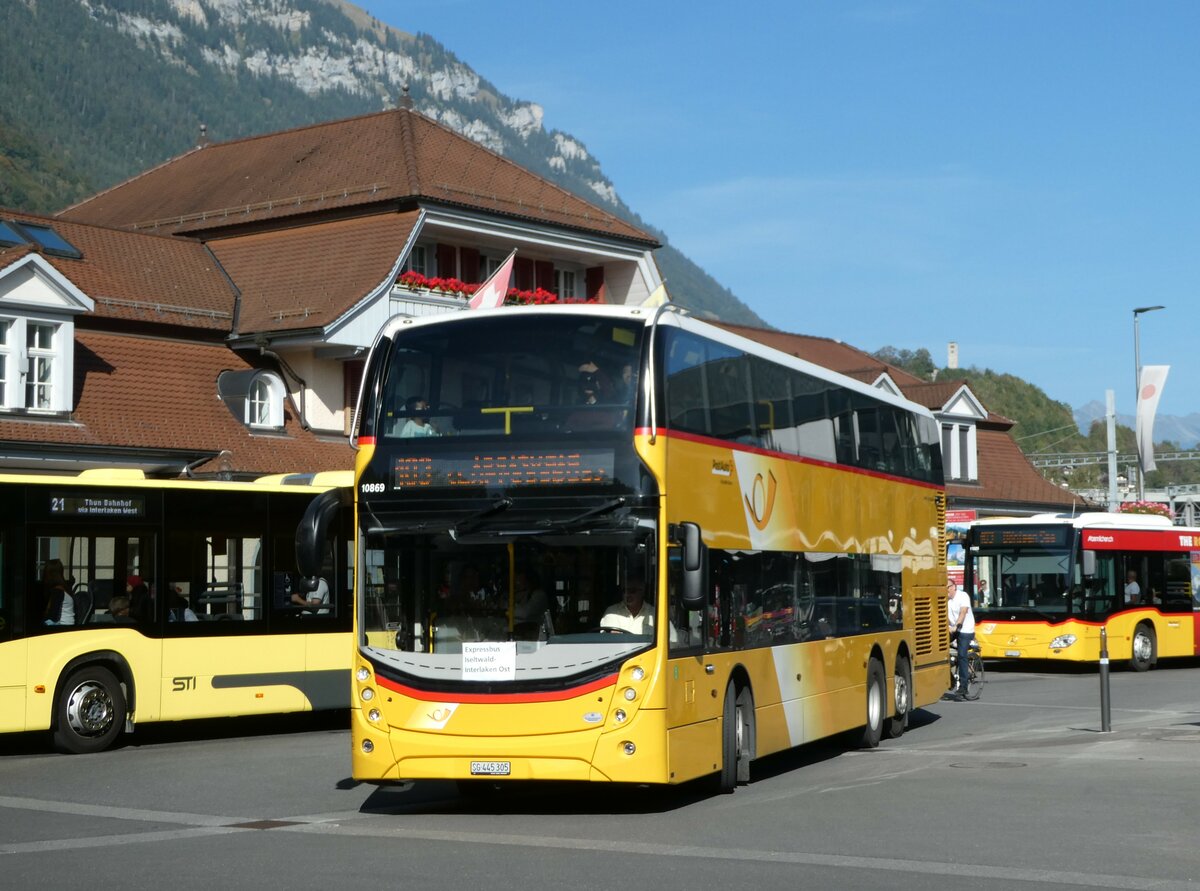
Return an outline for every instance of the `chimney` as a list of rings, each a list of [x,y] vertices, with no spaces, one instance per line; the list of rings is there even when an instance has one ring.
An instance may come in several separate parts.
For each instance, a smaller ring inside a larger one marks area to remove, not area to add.
[[[947,348],[947,369],[957,369],[959,365],[958,346],[957,342],[949,342]]]

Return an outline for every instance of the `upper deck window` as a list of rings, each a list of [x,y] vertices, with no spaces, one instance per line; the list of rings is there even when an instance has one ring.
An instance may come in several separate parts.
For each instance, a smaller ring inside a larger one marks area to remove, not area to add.
[[[439,436],[545,436],[554,434],[630,430],[634,421],[642,330],[641,324],[607,319],[523,315],[515,317],[471,319],[405,333],[396,339],[382,383],[381,404],[363,422],[378,425],[378,435],[403,439]]]

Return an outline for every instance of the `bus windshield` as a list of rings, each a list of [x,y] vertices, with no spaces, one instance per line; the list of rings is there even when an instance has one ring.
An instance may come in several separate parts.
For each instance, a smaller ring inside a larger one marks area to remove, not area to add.
[[[1073,568],[1072,552],[1068,539],[1060,542],[1009,544],[990,546],[975,544],[968,551],[971,560],[970,575],[977,587],[980,580],[986,580],[990,592],[983,607],[1007,610],[1026,610],[1050,618],[1072,613],[1072,600],[1079,587],[1078,571]]]
[[[482,313],[479,318],[456,319],[450,324],[402,330],[392,350],[382,385],[377,416],[368,420],[380,438],[401,441],[437,436],[492,437],[499,435],[543,437],[557,433],[629,431],[633,423],[643,322],[572,315],[549,317],[510,316],[497,318]]]
[[[511,660],[509,681],[572,676],[617,656],[652,645],[655,630],[654,587],[647,576],[646,547],[651,535],[607,534],[592,532],[586,536],[555,535],[509,543],[475,534],[465,544],[449,534],[369,533],[366,538],[366,603],[361,624],[366,646],[411,674],[437,680],[470,680],[471,662],[464,657],[483,644],[499,644]]]

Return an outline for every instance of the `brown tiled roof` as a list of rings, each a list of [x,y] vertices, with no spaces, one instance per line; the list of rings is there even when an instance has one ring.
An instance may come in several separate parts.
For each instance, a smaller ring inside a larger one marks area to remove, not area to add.
[[[885,372],[906,392],[909,385],[922,383],[921,379],[900,368],[888,364],[857,348],[836,340],[723,322],[714,322],[717,326],[780,351],[865,382],[872,383]]]
[[[353,466],[353,453],[345,440],[325,441],[309,431],[303,430],[290,402],[285,402],[285,425],[282,433],[270,435],[252,434],[217,397],[217,377],[223,370],[246,370],[252,366],[225,346],[76,330],[74,423],[46,423],[0,417],[0,442],[48,443],[94,447],[116,447],[134,453],[140,449],[167,449],[199,453],[229,450],[234,472],[250,474],[348,469]]]
[[[1082,501],[1070,491],[1061,488],[1046,480],[1028,460],[1006,430],[980,424],[977,429],[979,478],[978,485],[964,485],[947,482],[946,490],[952,504],[964,502],[985,502],[995,505],[1010,503],[1031,508],[1041,507],[1053,509],[1083,505]]]
[[[128,228],[152,229],[162,232],[212,232],[223,227],[380,203],[436,203],[470,208],[560,225],[655,245],[657,240],[607,211],[580,198],[415,111],[404,108],[202,147],[188,152],[61,212],[61,218]]]
[[[416,211],[372,215],[210,241],[209,247],[238,286],[241,294],[241,307],[236,332],[273,331],[324,326],[387,281],[420,214]]]
[[[37,251],[59,272],[95,302],[95,310],[88,318],[107,318],[228,331],[233,321],[234,291],[218,265],[202,243],[192,240],[125,231],[29,214],[0,211],[3,217],[48,224],[83,255],[78,259]],[[25,246],[0,251],[0,269],[32,251]]]

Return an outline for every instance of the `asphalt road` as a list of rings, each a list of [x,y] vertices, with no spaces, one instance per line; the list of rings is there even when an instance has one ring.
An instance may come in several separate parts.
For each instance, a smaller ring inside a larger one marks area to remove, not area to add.
[[[1111,733],[1100,733],[1099,682],[1093,670],[990,668],[981,701],[939,703],[916,714],[909,733],[870,752],[817,744],[755,763],[754,782],[730,796],[710,796],[705,788],[515,787],[482,801],[462,799],[448,782],[379,789],[351,781],[345,716],[211,722],[141,729],[123,748],[91,757],[50,754],[41,735],[0,739],[0,885],[6,889],[87,887],[188,889],[397,887],[406,889],[573,888],[621,889],[790,888],[1016,889],[1033,888],[1197,889],[1200,885],[1200,662],[1169,664],[1147,674],[1113,671]]]

